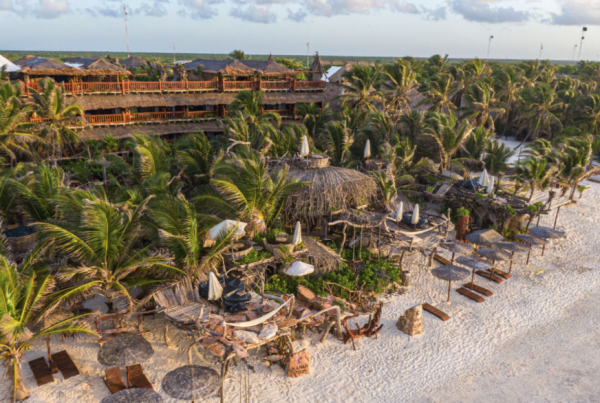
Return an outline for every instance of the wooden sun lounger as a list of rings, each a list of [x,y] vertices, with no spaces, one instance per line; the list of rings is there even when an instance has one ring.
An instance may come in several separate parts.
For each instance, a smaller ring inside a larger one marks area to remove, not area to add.
[[[501,278],[495,275],[493,275],[489,272],[481,270],[478,270],[477,269],[476,274],[485,278],[489,280],[491,276],[491,280],[499,284],[501,284],[504,280]]]
[[[113,367],[105,370],[105,376],[104,380],[111,393],[113,394],[123,390],[127,389],[127,387],[123,381],[120,367]]]
[[[58,368],[62,374],[65,380],[75,376],[79,375],[80,373],[75,364],[67,352],[64,350],[59,352],[52,355],[52,359],[56,364]]]
[[[457,289],[457,292],[462,295],[466,297],[479,303],[485,302],[484,298],[469,290],[465,288],[461,287],[462,288]]]
[[[51,370],[46,361],[44,357],[42,357],[28,362],[34,376],[36,380],[38,387],[49,383],[53,383],[54,381]]]
[[[153,386],[145,375],[142,368],[140,364],[129,366],[127,368],[128,379],[134,388],[145,388],[153,390]]]
[[[451,182],[444,182],[440,187],[435,193],[434,196],[437,197],[442,198],[448,191],[453,185],[453,183]]]
[[[435,255],[434,253],[434,259],[440,263],[444,265],[449,265],[451,264],[450,260],[448,260],[442,256],[436,253]]]
[[[446,321],[450,319],[450,316],[438,309],[427,303],[423,303],[422,306],[423,310],[424,310],[436,316],[441,319],[441,320]]]
[[[471,290],[472,287],[474,292],[475,291],[479,293],[488,297],[489,297],[493,296],[493,292],[490,291],[485,288],[482,287],[471,283],[465,283],[463,287],[469,289],[467,290]]]
[[[507,280],[511,279],[512,277],[512,275],[506,272],[496,269],[494,269],[494,275],[497,275]]]

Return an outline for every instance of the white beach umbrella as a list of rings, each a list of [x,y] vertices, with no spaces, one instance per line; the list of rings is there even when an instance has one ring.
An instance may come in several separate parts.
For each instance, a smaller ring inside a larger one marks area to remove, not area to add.
[[[0,70],[4,65],[6,68],[6,72],[10,73],[20,71],[21,67],[13,63],[12,62],[1,55],[0,56]]]
[[[403,207],[403,202],[400,202],[398,208],[396,215],[396,219],[397,221],[402,219]]]
[[[297,276],[299,277],[307,275],[314,272],[314,266],[300,261],[295,261],[297,262],[292,263],[288,268],[284,270],[284,273],[291,276]]]
[[[297,245],[301,243],[302,243],[301,226],[301,225],[300,221],[297,221],[293,237],[293,245]]]
[[[417,224],[420,218],[419,204],[415,204],[411,221],[411,224]]]
[[[234,238],[238,239],[242,237],[246,234],[244,230],[248,223],[226,219],[209,230],[207,239],[204,244],[205,247],[213,245],[217,239],[237,227],[236,232],[235,230]]]
[[[300,152],[300,156],[305,157],[303,156],[307,156],[310,152],[307,136],[305,135],[304,134],[302,141],[301,149]]]
[[[223,289],[216,276],[214,272],[210,272],[209,275],[209,290],[208,300],[217,300],[221,298]]]
[[[495,177],[493,176],[491,176],[490,179],[488,186],[486,190],[486,193],[491,194],[493,191],[494,187]]]
[[[483,187],[487,186],[489,182],[489,178],[486,169],[484,169],[479,178],[478,183],[479,185]]]
[[[371,151],[370,142],[371,141],[367,140],[364,151],[364,158],[367,158],[371,157]]]

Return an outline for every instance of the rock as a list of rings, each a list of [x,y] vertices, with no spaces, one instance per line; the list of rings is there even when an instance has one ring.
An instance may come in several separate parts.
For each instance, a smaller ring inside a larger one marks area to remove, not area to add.
[[[250,355],[249,354],[247,351],[247,350],[237,343],[234,343],[232,346],[234,351],[239,358],[246,358]]]
[[[271,324],[266,324],[260,333],[258,337],[261,339],[265,340],[269,339],[273,337],[277,334],[278,327],[276,324],[270,323]]]
[[[233,336],[249,344],[255,344],[260,343],[260,340],[256,333],[249,331],[239,330],[237,330],[233,332]]]
[[[251,311],[247,313],[248,320],[253,320],[257,319],[259,315],[254,311]]]
[[[258,333],[262,330],[262,325],[257,325],[253,326],[244,328],[245,330]]]
[[[302,318],[304,317],[312,314],[312,311],[308,309],[305,309],[298,313],[297,312],[297,316],[298,318]]]
[[[216,343],[210,347],[209,350],[214,355],[217,357],[222,357],[225,353],[226,349],[223,345],[219,343]]]
[[[228,323],[243,322],[247,321],[246,315],[242,315],[244,314],[240,315],[232,315],[227,317],[226,320]]]
[[[277,323],[278,328],[286,328],[296,326],[298,322],[296,319],[290,318],[292,319],[285,319]]]
[[[301,301],[309,301],[315,298],[316,296],[310,289],[302,285],[298,285],[298,291],[297,289],[298,295],[298,299]]]
[[[283,373],[284,371],[282,367],[278,364],[273,364],[269,366],[271,373]]]
[[[405,314],[401,316],[398,320],[397,325],[398,329],[411,336],[423,333],[422,322],[422,305],[417,305],[419,306],[412,307],[405,311]]]
[[[209,348],[216,343],[217,343],[217,340],[213,337],[206,337],[201,340],[201,344],[202,348],[207,349]]]

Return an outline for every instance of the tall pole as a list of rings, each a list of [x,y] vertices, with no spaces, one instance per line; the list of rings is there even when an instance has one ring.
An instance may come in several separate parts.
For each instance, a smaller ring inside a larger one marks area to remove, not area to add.
[[[129,59],[130,56],[129,46],[128,37],[127,18],[128,12],[127,14],[125,3],[123,3],[124,19],[126,35],[127,51],[127,55]]]
[[[173,61],[174,65],[176,61],[175,54],[175,44],[173,44]]]
[[[587,30],[587,27],[583,27],[582,30],[582,34],[580,42],[579,51],[578,60],[581,60],[581,54],[583,42],[584,38],[585,40],[584,34]]]
[[[488,42],[487,59],[489,59],[490,55],[490,50],[492,39],[495,37],[492,35],[490,35]]]
[[[538,59],[541,60],[541,57],[543,49],[543,43],[542,43],[540,48],[539,55]]]
[[[311,69],[310,68],[309,63],[309,53],[310,55],[309,48],[309,41],[307,41],[307,68]]]
[[[576,44],[575,43],[573,50],[572,61],[574,61],[575,53],[576,49],[578,45]]]

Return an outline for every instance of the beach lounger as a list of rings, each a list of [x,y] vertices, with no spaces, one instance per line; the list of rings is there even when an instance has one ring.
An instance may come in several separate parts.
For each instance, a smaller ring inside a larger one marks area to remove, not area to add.
[[[450,316],[438,309],[427,303],[423,303],[422,306],[423,310],[424,310],[434,315],[444,321],[450,320]]]
[[[485,302],[485,299],[482,297],[467,289],[463,287],[462,287],[458,289],[457,288],[457,292],[462,295],[466,297],[479,303]]]
[[[494,269],[493,274],[501,277],[507,280],[511,279],[512,278],[511,274],[508,273],[497,269]]]
[[[435,255],[434,253],[434,259],[440,263],[444,265],[450,265],[451,263],[451,262],[442,256],[436,253]]]
[[[46,361],[44,357],[42,357],[34,360],[29,361],[29,365],[39,387],[40,386],[54,382],[54,378],[53,378],[51,370]]]
[[[463,287],[469,289],[467,290],[471,290],[471,288],[475,291],[479,293],[488,297],[489,297],[493,296],[493,292],[490,291],[480,286],[471,283],[467,283],[463,285]]]
[[[64,350],[59,352],[52,355],[52,359],[54,363],[55,363],[62,374],[65,380],[80,374],[75,364],[67,352]]]
[[[120,367],[113,367],[105,370],[105,376],[104,380],[111,393],[113,394],[123,390],[127,389],[127,387],[124,383],[122,378],[121,371]]]
[[[495,275],[493,275],[489,272],[481,270],[477,270],[476,273],[476,274],[485,278],[489,280],[491,279],[493,281],[499,284],[501,284],[504,280],[501,278]]]
[[[142,368],[140,364],[135,364],[137,365],[127,366],[127,376],[129,381],[134,388],[142,388],[153,389],[152,385],[145,375]]]

